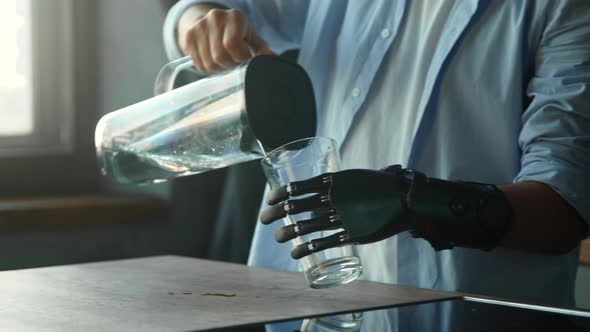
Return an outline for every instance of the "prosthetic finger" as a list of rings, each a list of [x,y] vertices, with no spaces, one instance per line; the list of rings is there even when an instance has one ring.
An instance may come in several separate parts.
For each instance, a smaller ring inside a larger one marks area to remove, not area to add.
[[[283,227],[275,233],[275,238],[277,242],[283,243],[297,237],[309,234],[313,232],[343,228],[343,225],[337,215],[333,214],[328,214],[308,220],[303,220],[291,225]]]
[[[332,173],[325,173],[325,174],[305,180],[292,182],[289,185],[280,187],[273,190],[267,195],[267,203],[270,205],[275,205],[282,201],[286,200],[290,197],[313,193],[327,193],[329,189],[332,178]]]
[[[314,253],[324,250],[352,243],[347,234],[346,231],[343,231],[324,238],[319,238],[303,244],[297,246],[291,250],[291,256],[295,259],[299,259]]]
[[[279,220],[289,215],[297,214],[302,212],[306,212],[315,210],[330,206],[329,200],[327,195],[316,194],[312,196],[300,199],[284,201],[283,203],[272,206],[262,211],[260,219],[263,224],[269,224],[277,220]]]

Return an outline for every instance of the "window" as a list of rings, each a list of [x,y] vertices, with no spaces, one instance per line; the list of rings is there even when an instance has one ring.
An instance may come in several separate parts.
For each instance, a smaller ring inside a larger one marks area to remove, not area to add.
[[[3,45],[0,54],[0,196],[86,192],[95,191],[97,174],[93,143],[93,132],[97,116],[93,101],[94,91],[91,83],[95,78],[92,49],[96,42],[94,0],[0,0],[0,41]]]
[[[72,93],[72,10],[71,1],[3,0],[0,4],[0,37],[4,46],[0,56],[0,116],[2,120],[0,126],[0,156],[31,154],[48,154],[68,152],[71,147],[71,130],[73,102]]]
[[[2,25],[0,32],[0,38],[3,42],[3,52],[0,52],[0,116],[3,120],[0,124],[0,136],[30,135],[33,130],[32,99],[32,86],[31,35],[31,5],[30,0],[19,1],[15,0],[0,1],[0,21]]]

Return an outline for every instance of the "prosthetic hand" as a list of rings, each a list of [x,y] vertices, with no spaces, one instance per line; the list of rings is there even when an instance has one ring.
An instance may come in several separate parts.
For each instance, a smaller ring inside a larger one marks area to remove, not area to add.
[[[282,243],[299,236],[321,231],[342,229],[341,231],[327,237],[315,239],[294,248],[291,252],[293,258],[298,259],[319,251],[348,244],[364,244],[379,241],[404,231],[410,231],[413,237],[426,239],[435,250],[451,249],[455,246],[490,250],[496,247],[510,227],[512,216],[512,208],[502,192],[495,185],[466,182],[454,182],[431,178],[427,178],[424,174],[394,165],[382,171],[364,170],[348,170],[324,174],[307,180],[294,182],[271,191],[267,197],[267,203],[272,206],[262,211],[261,220],[262,224],[269,224],[284,217],[304,212],[312,212],[313,217],[279,229],[276,234],[276,240]]]

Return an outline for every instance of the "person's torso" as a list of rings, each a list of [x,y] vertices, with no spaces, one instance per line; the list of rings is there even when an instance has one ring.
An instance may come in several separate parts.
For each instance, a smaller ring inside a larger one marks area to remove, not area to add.
[[[399,41],[408,5],[403,1],[320,1],[311,1],[302,41],[300,62],[311,76],[317,98],[319,123],[318,135],[333,137],[340,143],[346,168],[370,167],[377,168],[396,163],[419,170],[433,177],[500,184],[512,182],[520,167],[518,137],[521,126],[520,117],[527,104],[525,89],[531,75],[535,49],[540,38],[545,1],[453,1],[427,68],[422,68],[418,96],[411,104],[412,110],[387,110],[382,105],[374,108],[374,92],[384,93],[390,88],[394,96],[404,90],[400,87],[408,78],[379,78],[379,71],[388,69],[388,52],[395,52],[395,43]],[[546,257],[499,248],[491,252],[457,248],[436,253],[427,242],[411,238],[408,234],[402,233],[394,238],[360,248],[368,279],[414,286],[501,296],[566,305],[573,305],[573,291],[577,261],[577,251],[558,257]],[[292,269],[297,265],[288,258],[257,259],[256,250],[270,250],[273,228],[258,227],[253,245],[251,263],[257,266]],[[387,134],[387,126],[395,126],[398,117],[404,117],[404,135]],[[385,125],[375,133],[369,133],[368,129],[381,122]],[[362,145],[367,149],[362,157],[355,153]],[[403,143],[403,153],[390,152]],[[288,248],[279,248],[287,258]]]

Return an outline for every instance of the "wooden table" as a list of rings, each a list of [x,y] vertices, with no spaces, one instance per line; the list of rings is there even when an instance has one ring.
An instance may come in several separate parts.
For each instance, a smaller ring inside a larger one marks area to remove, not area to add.
[[[176,256],[159,256],[147,258],[10,271],[0,272],[0,330],[15,331],[26,330],[73,331],[182,331],[231,326],[265,321],[298,318],[313,315],[420,302],[459,297],[449,293],[362,281],[357,281],[348,285],[328,290],[313,290],[308,287],[302,274],[250,268],[245,266]]]

